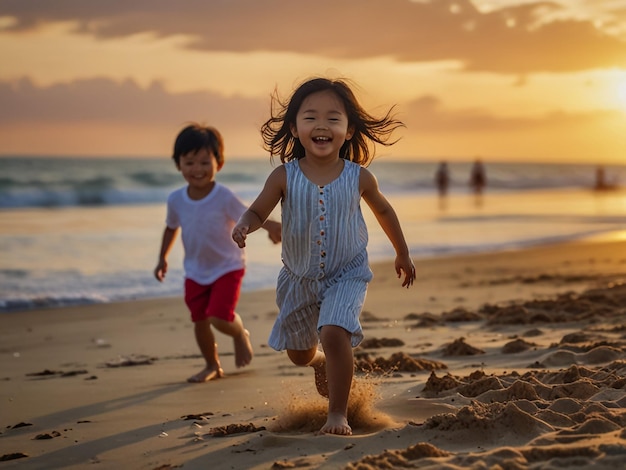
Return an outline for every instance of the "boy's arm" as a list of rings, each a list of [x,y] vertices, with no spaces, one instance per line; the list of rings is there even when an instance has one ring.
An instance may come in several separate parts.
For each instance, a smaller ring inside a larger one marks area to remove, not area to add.
[[[271,241],[275,244],[281,243],[282,237],[282,223],[267,219],[261,227],[266,230]]]
[[[238,245],[241,248],[245,247],[245,242],[247,235],[263,227],[268,223],[267,218],[278,203],[282,198],[285,191],[286,181],[286,172],[282,164],[270,174],[260,194],[239,219],[232,232],[232,238]],[[275,226],[271,229],[275,231]],[[278,222],[273,223],[278,225]]]
[[[162,241],[161,246],[158,263],[154,271],[155,278],[160,282],[164,280],[168,267],[167,258],[172,248],[178,232],[178,228],[174,229],[166,227],[163,233]]]
[[[399,278],[404,271],[404,279],[401,287],[409,287],[413,284],[415,277],[415,267],[410,257],[409,250],[404,237],[396,212],[388,201],[380,191],[378,185],[377,181],[373,174],[366,169],[362,167],[360,177],[360,188],[362,196],[372,211],[383,230],[391,242],[396,253],[395,269]]]

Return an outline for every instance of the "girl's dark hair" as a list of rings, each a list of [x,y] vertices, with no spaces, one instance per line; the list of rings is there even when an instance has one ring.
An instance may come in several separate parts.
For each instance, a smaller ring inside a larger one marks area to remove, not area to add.
[[[338,79],[312,78],[301,84],[293,93],[288,101],[281,100],[276,89],[271,96],[271,117],[261,126],[261,132],[264,143],[264,149],[270,153],[270,157],[279,156],[282,163],[305,157],[305,150],[299,140],[292,135],[291,126],[296,124],[296,116],[304,100],[311,94],[322,91],[330,90],[338,96],[345,105],[349,126],[354,127],[354,133],[352,138],[344,143],[340,150],[340,157],[364,166],[369,164],[375,153],[374,143],[390,146],[398,140],[388,142],[392,132],[399,127],[404,127],[403,123],[392,115],[393,107],[380,119],[371,115],[361,107],[346,81]]]
[[[178,167],[179,166],[181,156],[191,152],[196,152],[202,149],[206,149],[210,153],[214,155],[219,165],[224,164],[224,144],[222,136],[217,129],[209,126],[203,126],[196,123],[192,123],[180,131],[175,141],[173,153],[172,157]]]

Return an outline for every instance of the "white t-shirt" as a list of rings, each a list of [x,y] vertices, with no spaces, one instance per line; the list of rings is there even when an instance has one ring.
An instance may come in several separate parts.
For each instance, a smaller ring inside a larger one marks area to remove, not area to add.
[[[184,263],[185,277],[203,285],[211,284],[226,273],[245,268],[245,252],[232,240],[231,233],[234,226],[247,207],[231,190],[217,182],[209,194],[201,200],[191,200],[187,193],[187,186],[172,192],[168,198],[166,224],[171,229],[181,228],[184,251]]]

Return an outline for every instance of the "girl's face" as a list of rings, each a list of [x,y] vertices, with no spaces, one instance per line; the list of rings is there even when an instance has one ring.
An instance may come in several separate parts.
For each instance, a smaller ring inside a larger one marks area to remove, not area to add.
[[[210,153],[205,147],[195,152],[190,152],[180,156],[180,161],[179,168],[184,178],[189,183],[188,194],[193,199],[199,199],[205,196],[210,192],[214,185],[215,176],[221,167],[217,162],[216,158],[211,151]]]
[[[328,158],[339,158],[339,152],[344,142],[352,137],[354,131],[352,126],[350,126],[344,105],[340,98],[333,92],[329,90],[324,90],[310,95],[304,99],[296,116],[296,124],[291,126],[292,135],[299,139],[305,150],[305,157]]]

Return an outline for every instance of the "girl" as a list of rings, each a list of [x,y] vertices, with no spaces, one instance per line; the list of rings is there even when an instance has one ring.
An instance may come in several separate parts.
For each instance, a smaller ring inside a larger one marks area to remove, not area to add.
[[[366,250],[368,235],[359,204],[362,197],[368,204],[396,251],[395,268],[398,277],[404,276],[401,286],[409,288],[415,279],[415,269],[395,211],[380,191],[375,177],[364,166],[371,160],[369,145],[375,143],[386,145],[391,132],[403,124],[388,113],[381,119],[374,118],[361,107],[345,81],[314,78],[302,84],[287,103],[282,103],[275,92],[273,96],[272,116],[261,128],[265,146],[271,156],[280,155],[282,164],[270,174],[261,193],[239,220],[232,232],[233,240],[243,249],[247,235],[261,227],[280,200],[282,204],[282,256],[284,265],[277,280],[277,302],[280,312],[270,335],[269,345],[279,351],[286,349],[289,358],[296,365],[314,367],[317,391],[329,399],[327,420],[320,432],[350,436],[352,431],[347,419],[348,399],[354,371],[353,349],[364,339],[359,319],[368,283],[372,278]]]

